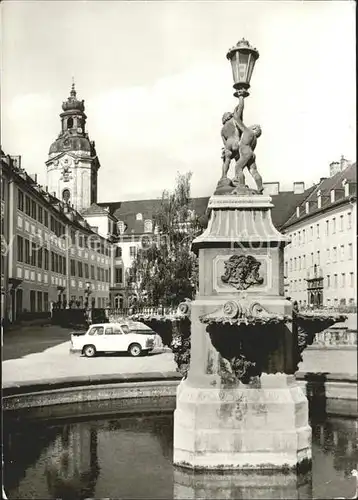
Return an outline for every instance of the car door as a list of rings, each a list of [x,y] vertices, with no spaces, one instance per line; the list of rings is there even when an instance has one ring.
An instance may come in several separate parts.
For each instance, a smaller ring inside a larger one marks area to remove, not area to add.
[[[102,326],[95,326],[90,329],[88,333],[92,342],[95,347],[97,351],[104,351],[106,350],[105,345],[106,347],[106,344],[104,340],[104,327]]]
[[[107,346],[106,350],[115,352],[119,352],[126,349],[123,349],[123,333],[119,325],[113,324],[105,327],[105,341]]]
[[[130,344],[133,343],[133,335],[130,330],[129,326],[126,324],[121,324],[120,327],[123,332],[123,337],[122,335],[123,341],[122,340],[123,351],[127,351]]]

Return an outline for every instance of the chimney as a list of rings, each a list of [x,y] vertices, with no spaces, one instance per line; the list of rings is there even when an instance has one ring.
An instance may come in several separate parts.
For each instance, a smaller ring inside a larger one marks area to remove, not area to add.
[[[279,193],[279,182],[270,182],[266,183],[263,183],[264,190],[264,194],[269,195],[278,195]]]
[[[339,172],[340,172],[341,168],[340,162],[333,162],[331,163],[330,164],[330,177],[334,176],[335,175]]]
[[[342,155],[340,161],[340,170],[342,171],[347,168],[350,164],[350,163],[346,158],[345,160],[344,155]]]
[[[48,186],[46,184],[45,189],[45,191],[48,192]]]
[[[294,182],[293,185],[293,193],[296,194],[303,194],[305,189],[305,183],[300,181],[301,182]]]

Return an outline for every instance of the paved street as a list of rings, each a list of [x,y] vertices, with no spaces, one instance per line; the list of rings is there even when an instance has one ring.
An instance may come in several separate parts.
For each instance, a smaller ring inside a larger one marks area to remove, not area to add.
[[[2,357],[3,361],[11,359],[16,359],[30,354],[43,352],[47,349],[58,345],[69,340],[72,329],[62,328],[55,325],[44,325],[39,322],[37,324],[19,325],[4,332],[3,336]]]
[[[93,358],[87,358],[79,355],[70,353],[70,343],[69,339],[71,330],[55,326],[40,327],[36,326],[27,326],[4,333],[2,373],[3,387],[27,381],[37,381],[56,378],[86,376],[121,373],[162,372],[175,371],[175,367],[172,352],[165,352],[161,349],[156,349],[148,356],[142,356],[138,358],[133,358],[124,353],[103,355]]]
[[[119,373],[163,372],[176,371],[172,353],[158,349],[148,356],[133,358],[125,354],[109,354],[91,358],[87,358],[69,352],[70,345],[69,336],[71,330],[55,326],[31,326],[26,326],[4,333],[2,373],[3,387],[28,381],[36,381],[83,376],[109,375]],[[300,364],[299,370],[305,372],[349,373],[353,374],[357,373],[356,350],[313,349],[304,351],[304,362]]]

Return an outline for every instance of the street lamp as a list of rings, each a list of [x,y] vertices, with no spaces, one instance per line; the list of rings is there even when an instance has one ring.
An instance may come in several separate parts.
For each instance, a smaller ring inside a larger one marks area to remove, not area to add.
[[[89,297],[92,292],[91,287],[91,282],[87,281],[86,283],[85,290],[85,312],[87,319],[90,324],[91,321],[91,314],[90,310]]]
[[[233,47],[228,51],[227,56],[231,63],[234,83],[233,87],[235,88],[234,96],[238,97],[242,94],[246,98],[249,94],[248,90],[250,87],[250,82],[255,63],[259,56],[257,49],[251,46],[248,41],[243,38]]]

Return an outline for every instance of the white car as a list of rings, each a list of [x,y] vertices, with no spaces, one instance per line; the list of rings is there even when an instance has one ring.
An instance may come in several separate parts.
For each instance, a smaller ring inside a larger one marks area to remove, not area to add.
[[[141,355],[142,353],[146,354],[154,348],[155,338],[155,333],[149,329],[144,330],[130,329],[128,324],[118,323],[105,323],[101,324],[92,324],[86,332],[81,334],[71,333],[71,352],[80,352],[87,357],[93,357],[100,352],[127,352],[132,356],[136,357]]]

